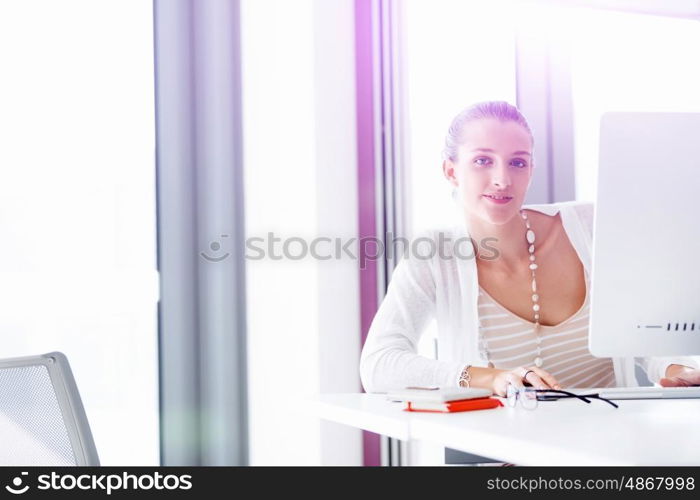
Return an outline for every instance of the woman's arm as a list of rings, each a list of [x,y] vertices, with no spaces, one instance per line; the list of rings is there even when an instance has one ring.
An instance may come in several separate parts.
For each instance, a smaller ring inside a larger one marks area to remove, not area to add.
[[[430,359],[417,354],[417,345],[428,323],[435,315],[435,290],[436,286],[431,267],[431,261],[412,255],[401,260],[394,271],[386,295],[373,320],[361,355],[360,372],[362,383],[367,392],[382,392],[410,386],[429,386],[452,387],[457,386],[464,363],[454,363]]]
[[[694,370],[699,368],[698,358],[694,356],[676,356],[672,357],[646,357],[640,359],[640,364],[645,371],[647,376],[652,383],[661,383],[661,379],[670,379],[679,375],[687,369]]]
[[[436,307],[436,288],[431,261],[414,256],[402,259],[394,271],[386,296],[373,320],[361,355],[360,374],[364,389],[368,392],[385,392],[410,386],[425,387],[456,387],[467,362],[449,362],[431,359],[417,354],[417,346],[429,320],[435,317]],[[469,370],[471,378],[470,386],[490,389],[500,395],[505,395],[506,384],[522,385],[522,369],[510,370],[472,366]],[[542,369],[540,374],[531,374],[528,381],[539,387],[553,387],[558,384],[552,376]]]

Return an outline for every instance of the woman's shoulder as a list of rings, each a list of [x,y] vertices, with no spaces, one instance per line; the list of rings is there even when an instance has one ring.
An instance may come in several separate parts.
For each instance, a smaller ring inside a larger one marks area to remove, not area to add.
[[[573,206],[579,218],[589,230],[592,228],[595,208],[594,202],[578,202]]]
[[[573,200],[571,201],[559,202],[547,204],[538,204],[524,205],[523,208],[537,211],[550,216],[555,216],[560,213],[563,216],[570,216],[579,220],[589,233],[592,229],[595,206],[594,202]]]
[[[471,242],[464,227],[459,225],[447,226],[435,227],[419,231],[411,238],[410,243],[411,248],[414,254],[421,256],[430,255],[430,260],[444,256],[454,256],[458,246],[464,246],[468,243],[471,249]]]
[[[452,226],[444,225],[446,226],[436,226],[418,231],[411,238],[412,241],[428,241],[428,240],[436,242],[448,239],[455,239],[466,233],[461,227],[456,225]]]
[[[402,247],[400,256],[405,266],[420,274],[429,274],[436,278],[440,275],[442,279],[457,272],[457,260],[473,258],[474,250],[471,240],[462,226],[454,225],[425,229],[415,233],[412,237],[401,242],[397,247]]]
[[[567,201],[541,204],[529,204],[523,205],[523,208],[534,210],[550,215],[554,215],[560,212],[568,211],[569,212],[583,213],[592,212],[594,208],[594,203],[589,201],[569,200],[571,201]]]
[[[595,206],[594,202],[586,201],[569,201],[562,204],[565,210],[570,210],[574,217],[577,218],[585,230],[587,234],[592,234]]]

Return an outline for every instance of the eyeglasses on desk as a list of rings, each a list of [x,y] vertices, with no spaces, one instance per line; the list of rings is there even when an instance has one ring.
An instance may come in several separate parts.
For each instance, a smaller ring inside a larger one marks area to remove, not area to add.
[[[508,385],[506,396],[508,406],[515,407],[519,401],[523,408],[531,410],[537,408],[539,401],[554,401],[565,398],[576,398],[590,405],[592,399],[597,399],[605,402],[618,409],[617,404],[610,400],[602,397],[598,393],[586,394],[575,394],[564,390],[544,389],[537,389],[530,387],[517,388],[512,385]]]

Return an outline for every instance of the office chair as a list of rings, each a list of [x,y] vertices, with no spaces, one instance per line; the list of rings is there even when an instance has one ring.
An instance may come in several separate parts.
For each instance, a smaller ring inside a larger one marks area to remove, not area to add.
[[[0,360],[0,465],[53,466],[99,466],[99,460],[87,419],[67,358],[62,353],[53,352],[41,355]]]

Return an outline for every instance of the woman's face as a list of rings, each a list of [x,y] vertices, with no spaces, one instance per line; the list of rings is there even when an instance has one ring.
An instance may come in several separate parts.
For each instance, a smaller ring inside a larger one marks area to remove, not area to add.
[[[463,141],[459,147],[457,161],[446,160],[443,166],[444,175],[457,190],[462,204],[467,213],[494,224],[504,224],[517,214],[523,204],[532,176],[533,162],[531,137],[525,128],[513,121],[502,122],[496,119],[482,119],[466,123],[462,131]]]

